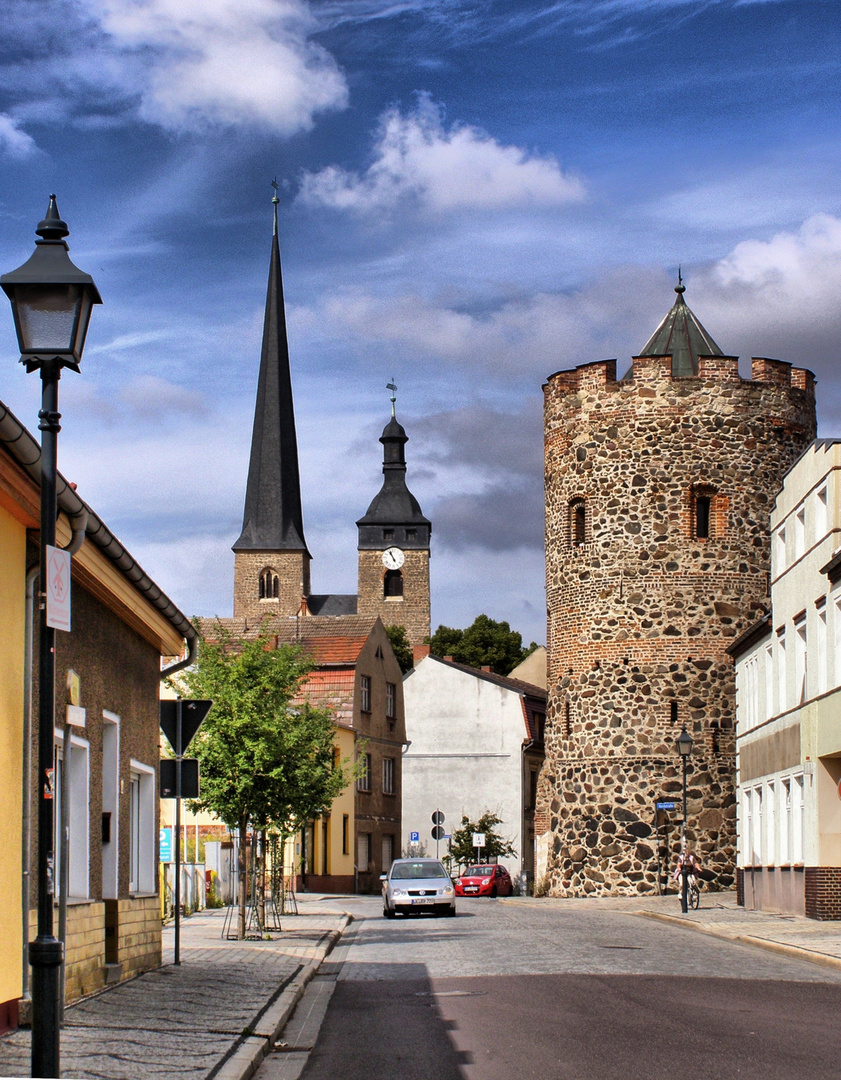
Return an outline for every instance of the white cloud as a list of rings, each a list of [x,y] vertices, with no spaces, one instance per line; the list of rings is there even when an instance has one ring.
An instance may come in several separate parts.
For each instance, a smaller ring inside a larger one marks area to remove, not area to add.
[[[429,211],[439,213],[462,209],[498,209],[520,207],[554,207],[582,199],[585,190],[580,180],[562,172],[556,158],[531,155],[520,147],[503,145],[476,127],[457,124],[445,129],[441,109],[424,93],[414,111],[404,116],[398,108],[390,108],[381,117],[371,164],[363,175],[335,166],[303,174],[299,198],[306,203],[361,213],[393,209],[401,200],[412,198]]]
[[[22,159],[29,157],[36,152],[37,148],[33,139],[25,132],[20,129],[20,121],[4,113],[0,113],[0,150],[3,150],[13,158]]]
[[[87,6],[108,38],[86,68],[83,59],[77,61],[77,75],[95,83],[122,82],[123,93],[138,97],[141,118],[170,130],[200,130],[211,125],[255,125],[287,135],[311,126],[316,113],[347,105],[347,84],[333,57],[309,37],[317,27],[304,0],[86,0]]]

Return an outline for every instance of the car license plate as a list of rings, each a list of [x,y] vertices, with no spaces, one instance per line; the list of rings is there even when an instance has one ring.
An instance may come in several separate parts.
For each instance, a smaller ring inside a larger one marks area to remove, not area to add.
[[[474,893],[478,892],[478,887],[470,886],[468,886],[463,890],[467,893]]]
[[[428,905],[434,903],[434,898],[414,898],[410,901],[412,905]]]

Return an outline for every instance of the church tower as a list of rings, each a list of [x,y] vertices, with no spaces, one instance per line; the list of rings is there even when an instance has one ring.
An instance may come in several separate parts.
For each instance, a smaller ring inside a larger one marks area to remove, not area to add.
[[[234,618],[298,614],[303,597],[310,593],[310,555],[304,538],[297,447],[278,236],[277,199],[276,193],[273,199],[273,234],[262,346],[242,532],[235,544]]]
[[[358,615],[379,615],[385,625],[404,625],[410,645],[420,645],[430,633],[430,587],[429,570],[431,523],[422,513],[420,506],[406,485],[405,445],[409,438],[395,416],[395,399],[392,395],[392,417],[384,429],[380,441],[384,446],[383,484],[364,516],[358,520]]]
[[[725,356],[686,304],[679,281],[677,299],[624,378],[617,380],[615,359],[590,363],[550,375],[545,388],[545,468],[549,694],[545,746],[535,817],[537,875],[546,875],[552,895],[652,894],[663,888],[682,841],[682,776],[676,741],[684,727],[695,741],[688,764],[687,841],[724,885],[733,881],[735,846],[734,673],[726,649],[769,605],[770,513],[784,474],[816,435],[814,380],[810,372],[778,360],[752,358],[751,379],[740,378],[737,357]]]

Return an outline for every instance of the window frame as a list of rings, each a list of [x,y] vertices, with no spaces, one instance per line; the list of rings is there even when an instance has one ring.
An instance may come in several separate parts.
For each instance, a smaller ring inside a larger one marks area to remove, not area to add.
[[[393,796],[396,794],[396,759],[392,757],[384,756],[382,760],[382,788],[383,794]]]
[[[371,677],[366,675],[360,675],[360,710],[364,713],[371,713]]]
[[[356,784],[358,792],[371,793],[372,755],[369,753],[365,753],[358,758],[363,764],[363,771],[358,775]]]

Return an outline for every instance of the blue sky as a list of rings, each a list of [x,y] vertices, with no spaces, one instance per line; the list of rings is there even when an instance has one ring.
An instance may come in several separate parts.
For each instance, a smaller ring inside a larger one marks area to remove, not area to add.
[[[683,266],[689,304],[726,353],[784,358],[818,373],[821,434],[841,435],[838,358],[841,335],[841,20],[837,2],[767,0],[186,0],[7,0],[0,66],[0,271],[12,270],[28,256],[51,190],[70,229],[71,256],[96,279],[105,304],[94,313],[81,375],[67,374],[61,382],[61,470],[186,613],[230,614],[234,541],[240,530],[270,243],[272,177],[281,183],[280,224],[307,533],[316,592],[356,590],[356,521],[378,489],[389,378],[398,382],[398,415],[408,430],[409,483],[433,523],[433,624],[466,625],[482,611],[544,641],[541,384],[556,369],[613,355],[625,362],[640,348],[671,304],[678,262]],[[20,368],[9,314],[0,321],[0,397],[32,431],[37,427],[39,382]]]

